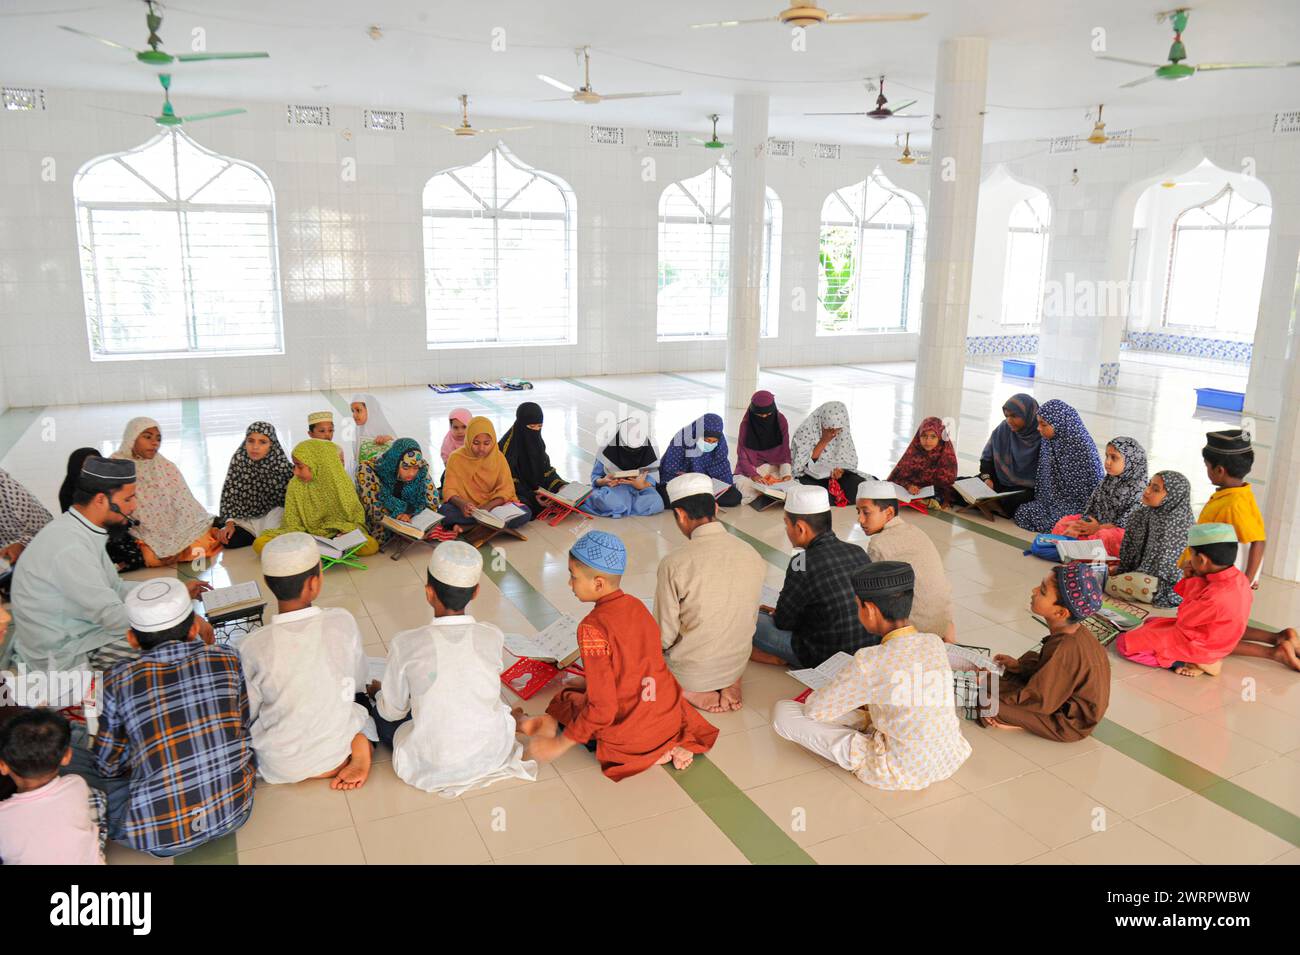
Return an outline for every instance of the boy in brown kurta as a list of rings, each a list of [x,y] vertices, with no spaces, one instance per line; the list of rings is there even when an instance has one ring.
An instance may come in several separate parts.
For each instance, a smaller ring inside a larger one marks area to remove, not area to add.
[[[519,729],[530,737],[525,757],[547,763],[577,744],[593,749],[605,775],[614,782],[671,760],[676,769],[687,769],[696,754],[708,751],[720,733],[687,702],[663,657],[658,626],[643,602],[619,589],[621,576],[626,567],[626,549],[616,535],[593,530],[579,539],[569,554],[570,585],[579,600],[596,604],[578,626],[578,642],[586,677],[584,685],[566,687],[551,702],[543,716],[530,718],[516,712]]]
[[[1094,576],[1082,564],[1072,563],[1055,567],[1031,593],[1030,610],[1046,621],[1050,631],[1040,651],[1030,651],[1018,658],[997,654],[995,661],[1007,668],[999,683],[999,706],[995,717],[980,719],[984,726],[1017,726],[1044,738],[1065,742],[1079,741],[1090,734],[1103,717],[1108,705],[1111,677],[1108,656],[1093,634],[1081,625],[1081,621],[1101,609],[1102,594]]]

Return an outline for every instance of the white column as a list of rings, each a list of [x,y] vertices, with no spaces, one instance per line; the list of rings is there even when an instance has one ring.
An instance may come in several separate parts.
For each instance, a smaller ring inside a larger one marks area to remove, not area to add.
[[[1300,482],[1296,479],[1300,471],[1300,327],[1296,321],[1300,306],[1300,266],[1291,258],[1292,294],[1285,311],[1290,315],[1290,342],[1285,351],[1283,386],[1267,481],[1267,494],[1263,509],[1265,520],[1267,543],[1264,572],[1286,580],[1300,581]],[[1258,340],[1254,361],[1259,360]],[[1287,625],[1293,621],[1279,621]]]
[[[725,389],[728,418],[736,423],[757,387],[761,322],[760,313],[764,239],[764,204],[766,185],[766,144],[768,136],[769,97],[765,94],[744,93],[734,96],[733,140],[728,319]]]
[[[931,162],[921,326],[913,406],[916,425],[924,416],[937,415],[956,422],[960,416],[981,167],[987,67],[987,39],[976,37],[957,37],[944,40],[938,63],[934,111],[936,118],[931,147]]]

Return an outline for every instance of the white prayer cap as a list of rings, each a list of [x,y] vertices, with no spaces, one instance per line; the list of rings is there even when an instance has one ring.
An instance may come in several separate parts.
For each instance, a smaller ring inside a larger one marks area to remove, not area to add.
[[[449,586],[464,588],[472,588],[478,585],[481,576],[483,561],[481,553],[473,546],[463,541],[447,541],[439,544],[434,550],[429,560],[428,571],[433,578]]]
[[[784,508],[787,513],[794,515],[806,515],[830,512],[830,501],[828,491],[821,486],[796,483],[787,491],[784,503]]]
[[[166,630],[184,621],[192,611],[192,599],[185,585],[175,578],[155,578],[147,581],[128,593],[124,601],[130,625],[133,630],[146,633]]]
[[[890,499],[899,500],[900,496],[896,485],[891,482],[876,480],[863,480],[859,485],[856,495],[857,500],[872,499],[879,499],[886,500]]]
[[[688,472],[679,475],[668,482],[666,486],[667,493],[670,501],[675,502],[689,496],[704,494],[713,495],[713,481],[708,475],[701,473]]]
[[[262,573],[268,577],[290,577],[311,570],[320,563],[320,554],[317,542],[311,535],[301,532],[292,532],[274,538],[265,545],[261,555]]]

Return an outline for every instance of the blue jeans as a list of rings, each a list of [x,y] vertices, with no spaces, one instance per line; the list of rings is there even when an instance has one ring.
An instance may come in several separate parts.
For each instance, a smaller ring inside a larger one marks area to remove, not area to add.
[[[58,770],[60,775],[80,775],[90,787],[103,793],[107,802],[106,820],[109,840],[121,841],[122,829],[129,803],[129,776],[105,777],[100,775],[94,757],[86,745],[88,738],[84,723],[73,722],[70,744],[72,758],[69,765]]]
[[[764,612],[759,612],[753,642],[754,649],[780,657],[793,667],[798,668],[800,665],[792,645],[793,632],[776,628],[772,615]]]

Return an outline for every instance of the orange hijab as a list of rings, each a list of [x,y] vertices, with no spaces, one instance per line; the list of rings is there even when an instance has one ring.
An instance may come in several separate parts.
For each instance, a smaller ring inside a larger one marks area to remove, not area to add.
[[[444,477],[444,500],[459,496],[478,506],[497,497],[510,501],[515,500],[516,492],[509,464],[497,445],[497,438],[492,424],[487,418],[479,416],[471,419],[467,427],[464,445],[449,456]],[[476,458],[471,450],[475,437],[481,434],[488,434],[492,439],[491,450],[485,457]]]

